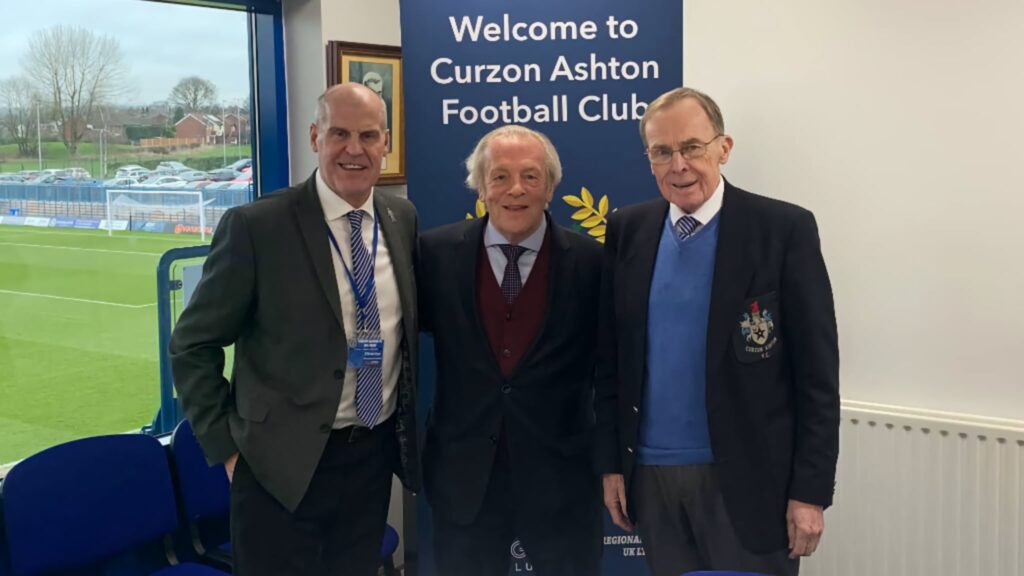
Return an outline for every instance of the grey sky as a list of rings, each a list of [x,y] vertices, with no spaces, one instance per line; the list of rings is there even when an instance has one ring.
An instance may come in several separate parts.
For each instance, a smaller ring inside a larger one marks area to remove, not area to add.
[[[175,83],[183,77],[194,75],[210,80],[217,86],[219,99],[234,102],[249,95],[247,17],[244,12],[186,6],[140,0],[38,0],[18,1],[0,0],[4,25],[0,40],[0,79],[20,74],[29,39],[35,31],[59,24],[80,26],[99,34],[111,35],[119,41],[127,71],[127,89],[117,104],[144,104],[166,100]]]

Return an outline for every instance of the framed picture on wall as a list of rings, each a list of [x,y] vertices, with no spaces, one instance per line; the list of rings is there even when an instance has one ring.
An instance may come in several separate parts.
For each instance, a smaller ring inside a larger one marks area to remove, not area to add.
[[[327,47],[327,86],[347,82],[359,82],[380,95],[385,105],[390,139],[388,152],[382,163],[381,175],[378,181],[380,185],[406,184],[405,163],[404,118],[401,48],[397,47],[336,41],[329,41]]]

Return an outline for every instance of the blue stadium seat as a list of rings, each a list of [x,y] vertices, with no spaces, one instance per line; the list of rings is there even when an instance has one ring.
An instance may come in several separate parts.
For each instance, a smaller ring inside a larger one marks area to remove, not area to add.
[[[18,576],[57,573],[75,568],[101,567],[109,560],[161,540],[178,528],[176,504],[166,452],[157,439],[144,435],[126,434],[81,439],[47,449],[15,465],[0,486],[12,574]],[[161,557],[161,565],[142,572],[164,576],[180,575],[213,576],[225,573],[201,565],[181,564],[171,566]]]
[[[223,465],[209,466],[187,420],[182,420],[175,429],[171,439],[171,446],[182,510],[185,520],[189,525],[193,548],[200,555],[221,565],[231,567],[230,551],[229,532],[226,528],[230,505],[230,487]],[[399,535],[393,527],[386,525],[380,553],[385,576],[394,576],[398,574],[393,561],[393,556],[399,544]]]
[[[381,548],[381,559],[385,576],[397,576],[398,573],[394,565],[393,556],[399,544],[399,536],[396,530],[391,526],[386,524],[384,537]]]
[[[193,552],[222,566],[231,567],[229,519],[230,501],[230,486],[223,464],[209,466],[187,420],[182,420],[174,430],[170,444],[176,476],[180,504],[185,523],[188,527]]]

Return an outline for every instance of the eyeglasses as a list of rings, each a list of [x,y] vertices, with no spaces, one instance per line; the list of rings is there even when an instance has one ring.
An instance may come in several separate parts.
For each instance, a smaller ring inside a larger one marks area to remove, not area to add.
[[[644,152],[651,164],[665,164],[671,162],[675,152],[679,152],[684,158],[691,160],[701,158],[706,154],[708,145],[723,134],[718,134],[710,140],[706,142],[690,142],[682,144],[677,148],[673,148],[668,146],[656,146],[650,147]]]

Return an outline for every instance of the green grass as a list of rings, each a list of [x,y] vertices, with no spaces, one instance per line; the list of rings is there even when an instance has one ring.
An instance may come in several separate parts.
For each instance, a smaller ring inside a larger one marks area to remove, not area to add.
[[[84,436],[136,430],[152,421],[159,405],[159,375],[157,345],[156,268],[160,255],[174,247],[200,244],[199,237],[120,232],[110,239],[105,231],[35,228],[0,225],[0,416],[0,464],[20,459],[48,446]]]
[[[153,154],[141,148],[125,144],[110,144],[107,148],[108,177],[112,177],[118,166],[129,164],[156,163],[162,161],[177,160],[189,165],[190,160],[215,159],[217,167],[224,163],[225,151],[228,164],[240,158],[251,157],[251,146],[228,145],[225,149],[220,146],[205,146],[197,148],[177,150],[166,154]],[[71,167],[83,167],[95,177],[100,176],[99,145],[91,142],[80,142],[76,157],[70,157],[62,142],[43,142],[43,169],[61,169]],[[0,173],[39,169],[38,157],[19,157],[16,144],[1,144],[0,149]]]

